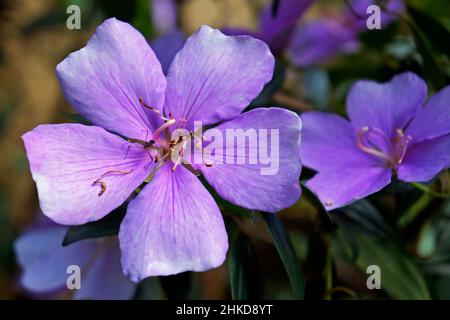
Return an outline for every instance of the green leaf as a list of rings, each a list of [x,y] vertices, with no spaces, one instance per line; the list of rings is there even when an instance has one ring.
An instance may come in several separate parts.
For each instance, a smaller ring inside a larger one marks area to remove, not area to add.
[[[260,276],[256,254],[250,241],[246,235],[240,232],[232,246],[230,252],[229,267],[230,271],[231,287],[232,298],[235,300],[261,299],[262,295],[262,283]]]
[[[365,204],[366,210],[361,207],[357,210],[352,206],[348,207],[351,209],[348,213],[348,208],[342,211],[338,214],[350,216],[346,218],[335,219],[339,227],[337,231],[333,234],[333,253],[336,258],[346,260],[358,268],[362,274],[368,276],[366,273],[368,266],[375,265],[379,266],[381,270],[381,286],[390,297],[394,299],[430,299],[430,295],[423,275],[413,255],[409,254],[403,246],[402,242],[390,228],[386,229],[382,228],[383,220],[381,215],[377,212],[375,208],[371,208]],[[362,213],[369,211],[371,213],[362,215],[361,220],[356,220],[356,213]]]
[[[71,226],[68,230],[63,241],[63,247],[79,241],[87,239],[98,238],[110,236],[117,235],[119,231],[120,225],[126,213],[125,206],[123,205],[109,214],[105,217],[97,221],[88,223],[83,225],[75,226]]]
[[[427,36],[430,42],[436,50],[440,52],[445,54],[450,57],[450,42],[447,40],[450,39],[450,31],[437,20],[433,17],[410,6],[408,9],[409,13],[417,25],[423,33],[423,34]]]
[[[445,80],[429,46],[426,39],[417,25],[413,22],[409,22],[410,27],[412,31],[418,51],[422,57],[423,61],[423,70],[426,77],[431,83],[433,85],[434,89],[439,90],[445,86]]]
[[[136,0],[136,9],[134,17],[132,21],[133,26],[139,30],[146,38],[154,38],[154,32],[149,6],[149,0]]]
[[[287,232],[282,223],[274,214],[266,213],[262,213],[262,216],[268,230],[273,240],[275,246],[286,270],[293,290],[297,298],[304,299],[304,280],[299,261]]]

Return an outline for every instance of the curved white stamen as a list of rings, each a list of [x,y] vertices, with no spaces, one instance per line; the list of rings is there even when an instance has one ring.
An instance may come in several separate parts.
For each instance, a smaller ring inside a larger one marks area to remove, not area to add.
[[[159,134],[168,128],[176,123],[176,120],[174,119],[170,119],[158,128],[153,134],[153,139],[159,146],[168,147],[170,147],[169,146],[166,140],[159,137]]]
[[[405,156],[408,145],[412,139],[413,138],[409,135],[408,135],[405,142],[402,143],[402,151],[399,159],[397,163],[400,164],[402,163]]]
[[[394,162],[393,161],[392,158],[383,152],[377,149],[369,147],[365,145],[363,139],[364,139],[364,135],[369,131],[369,127],[362,127],[358,132],[357,145],[359,149],[366,153],[380,158],[386,160],[390,163]]]

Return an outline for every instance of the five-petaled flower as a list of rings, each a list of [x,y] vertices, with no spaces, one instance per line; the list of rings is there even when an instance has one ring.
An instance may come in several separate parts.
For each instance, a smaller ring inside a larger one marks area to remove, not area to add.
[[[304,165],[319,172],[305,184],[318,196],[327,210],[338,208],[376,192],[389,184],[393,173],[401,180],[408,182],[426,182],[430,180],[442,170],[450,166],[450,86],[443,89],[435,95],[424,105],[427,94],[427,87],[423,80],[412,73],[404,73],[394,77],[389,83],[381,84],[370,81],[359,81],[352,88],[347,98],[347,110],[350,122],[339,116],[317,112],[307,112],[302,115],[303,120],[301,158]]]
[[[175,127],[193,131],[193,121],[200,121],[207,126],[220,123],[214,130],[225,130],[229,128],[279,129],[279,172],[272,176],[260,175],[260,164],[200,165],[195,167],[221,196],[232,203],[246,208],[270,212],[276,212],[295,203],[300,196],[299,178],[301,165],[298,159],[301,123],[299,116],[288,110],[277,108],[259,108],[240,114],[272,78],[274,59],[266,43],[248,36],[231,37],[204,25],[190,38],[174,59],[165,78],[159,63],[144,37],[128,24],[109,18],[97,30],[85,48],[73,53],[57,66],[57,75],[65,96],[75,110],[95,125],[70,124],[40,125],[23,136],[32,174],[37,186],[41,208],[46,215],[59,224],[76,225],[100,219],[125,202],[148,177],[153,177],[130,202],[119,232],[123,271],[135,282],[152,275],[168,275],[190,270],[200,272],[223,264],[228,247],[227,235],[219,208],[208,191],[187,167],[172,163],[171,150],[176,141],[172,141],[169,134]]]

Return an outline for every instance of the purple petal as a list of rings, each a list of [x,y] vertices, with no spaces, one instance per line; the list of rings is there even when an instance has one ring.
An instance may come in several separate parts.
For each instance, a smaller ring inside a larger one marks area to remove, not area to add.
[[[95,245],[91,242],[78,242],[66,247],[62,247],[62,241],[67,231],[66,227],[52,225],[52,227],[39,228],[26,232],[17,239],[14,245],[15,252],[19,263],[22,269],[21,283],[24,288],[32,292],[42,294],[49,293],[66,288],[66,283],[68,276],[66,272],[69,265],[77,265],[83,268],[91,258],[95,250]]]
[[[302,141],[300,145],[300,156],[304,165],[320,172],[325,171],[330,172],[335,171],[342,167],[348,166],[353,162],[360,163],[360,167],[366,165],[367,167],[378,164],[377,159],[362,152],[357,146],[357,133],[355,128],[345,119],[337,115],[318,112],[307,112],[302,114],[303,125],[302,134]]]
[[[382,84],[371,81],[359,81],[352,87],[347,98],[347,111],[352,123],[356,128],[369,127],[374,127],[382,130],[392,138],[396,133],[396,129],[403,129],[423,103],[427,94],[427,86],[423,80],[413,73],[407,72],[396,76],[391,81]]]
[[[209,167],[202,165],[201,170],[207,181],[211,184],[221,197],[235,204],[246,208],[271,212],[276,212],[293,205],[300,198],[300,189],[299,180],[301,168],[301,164],[298,158],[300,140],[301,120],[295,113],[284,109],[274,108],[259,108],[245,113],[230,121],[226,122],[211,130],[205,132],[206,137],[213,130],[225,137],[229,130],[242,130],[246,132],[254,132],[255,139],[246,144],[244,149],[238,149],[236,145],[231,147],[228,140],[223,144],[225,148],[215,151],[214,159],[220,155],[220,163],[216,163]],[[273,146],[271,140],[273,135],[272,130],[276,131],[279,140]],[[267,149],[269,157],[265,157],[266,153],[262,154],[263,145]],[[211,159],[206,159],[206,163],[212,163]],[[238,160],[243,160],[243,164],[237,164]],[[228,152],[233,149],[233,156]],[[265,159],[270,161],[260,163]],[[264,134],[261,129],[265,130]]]
[[[271,47],[274,52],[282,51],[287,45],[298,20],[313,2],[313,0],[283,0],[279,2],[278,10],[275,16],[273,14],[272,5],[271,1],[261,14],[260,23],[260,30],[261,38]]]
[[[158,39],[151,43],[151,46],[160,62],[164,73],[166,74],[176,54],[181,50],[184,45],[185,41],[185,37],[183,33],[179,30],[175,30],[171,32],[158,38]]]
[[[408,148],[402,163],[398,168],[398,173],[399,179],[410,182],[426,182],[430,180],[438,174],[444,169],[450,167],[450,134],[447,134],[438,138],[421,142],[413,145]]]
[[[438,137],[450,133],[450,85],[433,96],[428,102],[424,108],[419,109],[413,118],[406,131],[414,140],[412,141],[417,142]]]
[[[151,11],[152,21],[155,28],[158,33],[164,35],[175,30],[177,26],[177,18],[178,14],[176,5],[174,0],[150,0],[151,7]]]
[[[122,300],[131,299],[136,288],[136,285],[126,278],[122,272],[120,261],[121,255],[117,238],[104,238],[96,240],[98,244],[97,254],[94,261],[88,267],[82,279],[82,284],[81,289],[75,292],[75,299],[81,299],[112,300]]]
[[[217,205],[211,196],[196,177],[181,165],[173,173],[169,162],[157,171],[154,178],[129,205],[128,210],[120,229],[119,236],[122,255],[122,266],[125,274],[129,276],[132,281],[137,282],[149,276],[169,275],[187,271],[203,271],[220,266],[224,262],[228,246],[228,242],[223,220]]]
[[[149,154],[140,146],[131,145],[123,139],[108,132],[101,128],[85,126],[78,124],[59,124],[57,125],[40,125],[23,136],[32,174],[37,186],[41,208],[44,214],[56,222],[63,224],[81,224],[101,218],[123,203],[129,196],[144,180],[151,169],[146,167],[150,160]],[[100,183],[93,184],[98,179],[106,184],[105,192],[100,196],[101,187]],[[111,172],[111,170],[118,170],[122,172]]]
[[[196,33],[187,40],[185,46],[176,56],[169,70],[167,80],[166,104],[164,109],[166,116],[171,112],[176,119],[186,120],[185,127],[192,128],[193,120],[202,120],[204,125],[233,118],[239,114],[261,91],[263,87],[272,77],[274,65],[274,59],[267,45],[260,41],[247,36],[231,37],[224,35],[219,31],[203,25]]]
[[[160,65],[153,52],[142,35],[130,25],[112,18],[107,20],[100,26],[84,48],[71,54],[57,66],[57,75],[66,98],[75,110],[96,125],[100,126],[130,138],[144,138],[147,131],[156,128],[160,121],[153,112],[143,107],[139,102],[139,98],[143,98],[144,102],[156,109],[162,110],[166,81]]]
[[[292,38],[290,49],[290,55],[293,63],[298,66],[304,67],[321,63],[339,54],[356,52],[359,48],[357,33],[350,28],[337,21],[329,19],[322,19],[302,25],[298,28]]]
[[[334,170],[320,172],[307,182],[306,186],[319,197],[326,210],[332,210],[349,204],[377,192],[390,183],[391,179],[391,172],[387,167],[369,166],[357,162],[353,163],[350,161],[347,166],[343,166]]]

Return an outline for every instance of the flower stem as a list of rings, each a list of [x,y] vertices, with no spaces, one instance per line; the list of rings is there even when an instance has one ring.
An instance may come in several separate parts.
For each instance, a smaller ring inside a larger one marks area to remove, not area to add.
[[[434,190],[427,186],[420,183],[416,183],[414,181],[411,185],[420,190],[434,197],[445,199],[450,199],[450,193],[442,193],[434,191]]]

